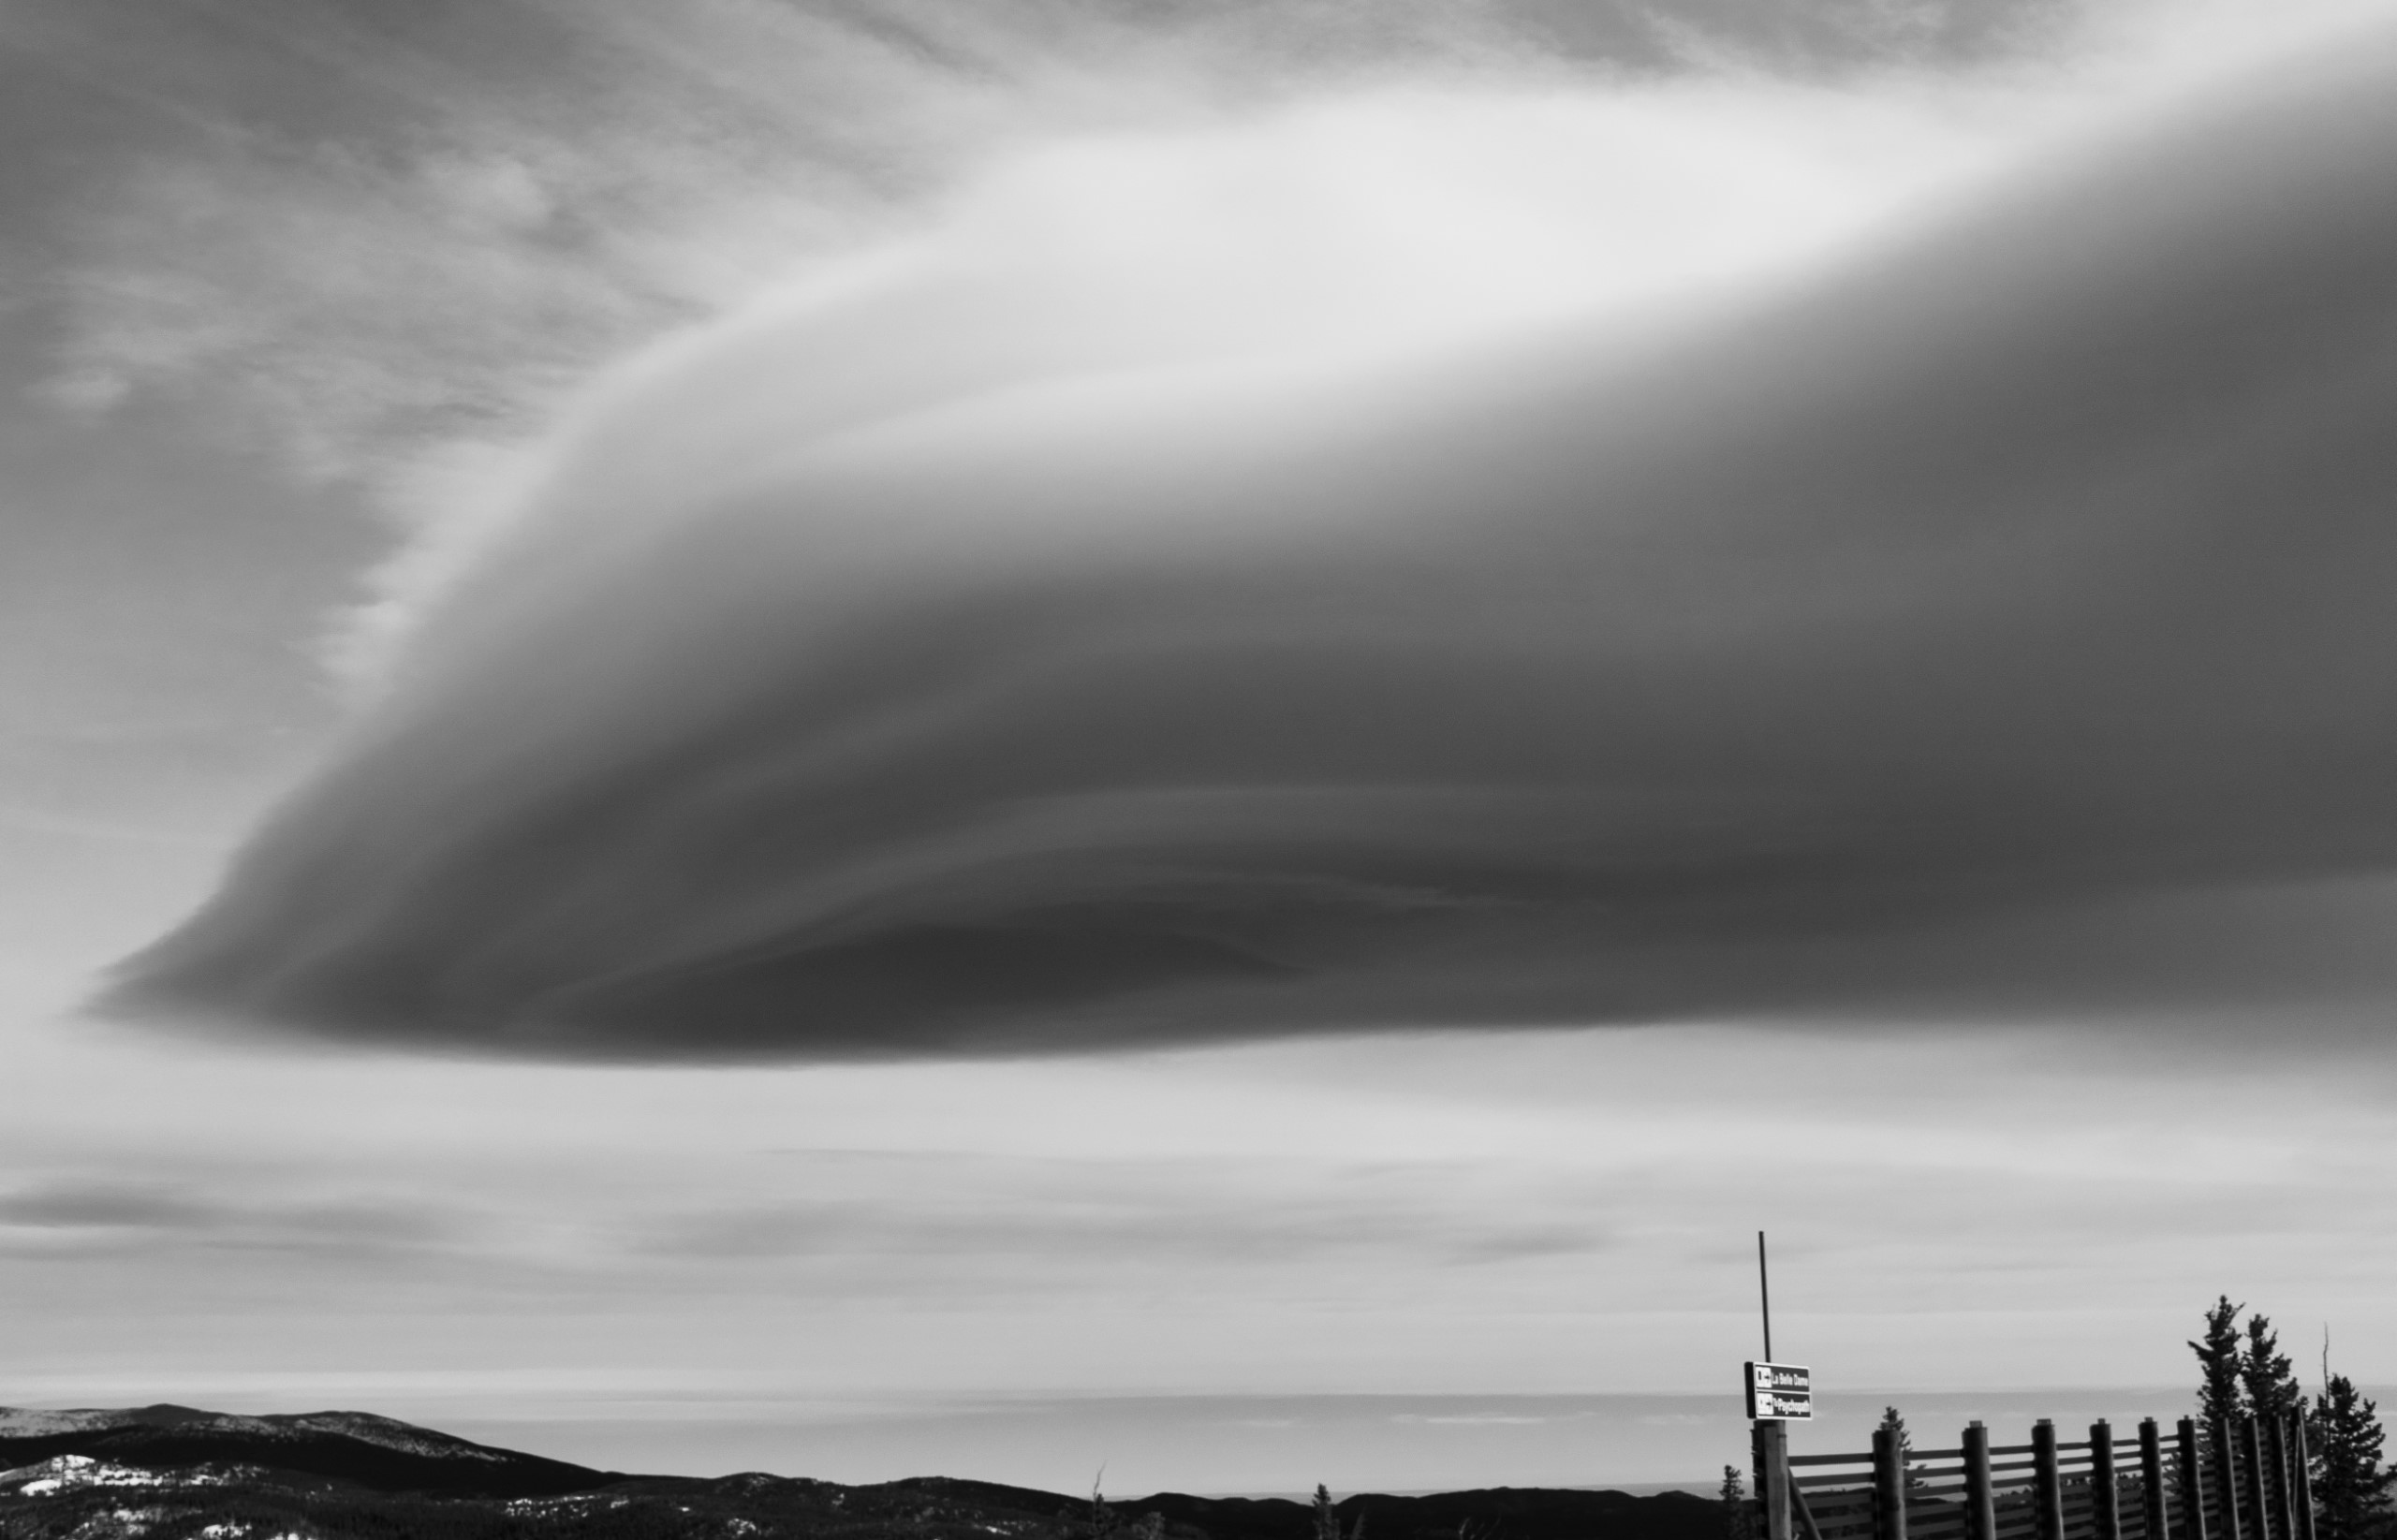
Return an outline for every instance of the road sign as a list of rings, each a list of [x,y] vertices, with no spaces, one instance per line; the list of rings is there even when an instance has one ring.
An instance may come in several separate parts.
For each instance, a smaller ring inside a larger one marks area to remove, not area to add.
[[[1751,1361],[1746,1364],[1746,1415],[1752,1419],[1783,1420],[1811,1420],[1811,1373],[1808,1367]]]

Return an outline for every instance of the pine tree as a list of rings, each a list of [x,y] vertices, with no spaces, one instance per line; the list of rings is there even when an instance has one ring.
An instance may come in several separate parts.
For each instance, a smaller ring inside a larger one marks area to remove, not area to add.
[[[1735,1465],[1726,1464],[1723,1468],[1723,1481],[1718,1494],[1722,1504],[1723,1530],[1725,1540],[1753,1540],[1754,1531],[1753,1518],[1740,1470]]]
[[[2311,1477],[2317,1512],[2317,1540],[2377,1540],[2392,1532],[2390,1488],[2397,1474],[2381,1467],[2384,1435],[2374,1401],[2360,1396],[2346,1376],[2327,1376],[2323,1398],[2308,1419]]]
[[[1366,1517],[1361,1512],[1344,1538],[1334,1505],[1326,1486],[1319,1483],[1315,1492],[1314,1506],[1315,1533],[1317,1540],[1362,1540],[1365,1529]]]
[[[2220,1297],[2216,1307],[2206,1311],[2204,1341],[2186,1343],[2200,1361],[2201,1372],[2196,1416],[2202,1428],[2218,1419],[2228,1424],[2244,1410],[2241,1382],[2243,1357],[2237,1318],[2246,1306],[2229,1302],[2226,1294]]]
[[[2302,1409],[2304,1401],[2287,1357],[2279,1355],[2277,1340],[2266,1316],[2259,1313],[2251,1314],[2246,1321],[2246,1345],[2240,1363],[2240,1378],[2248,1410],[2259,1419],[2276,1419]]]
[[[1924,1486],[1924,1480],[1914,1473],[1913,1454],[1910,1432],[1899,1409],[1891,1405],[1887,1406],[1878,1429],[1893,1432],[1906,1486],[1910,1489]]]

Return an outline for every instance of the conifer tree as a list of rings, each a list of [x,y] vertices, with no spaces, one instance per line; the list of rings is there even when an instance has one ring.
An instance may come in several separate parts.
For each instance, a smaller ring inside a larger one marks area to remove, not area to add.
[[[1886,1407],[1878,1429],[1893,1432],[1897,1444],[1901,1465],[1907,1488],[1912,1489],[1924,1485],[1923,1479],[1914,1474],[1911,1437],[1902,1414],[1893,1404]]]
[[[2219,1297],[2217,1305],[2205,1313],[2205,1331],[2202,1342],[2194,1341],[2187,1343],[2199,1361],[2201,1371],[2196,1415],[2202,1429],[2217,1419],[2228,1423],[2244,1410],[2241,1379],[2243,1357],[2237,1321],[2245,1305],[2230,1303],[2226,1295]]]
[[[1335,1508],[1325,1485],[1318,1483],[1314,1499],[1315,1533],[1317,1540],[1362,1540],[1365,1528],[1365,1517],[1361,1512],[1344,1538]]]
[[[2259,1313],[2250,1314],[2246,1323],[2246,1344],[2240,1362],[2240,1379],[2248,1410],[2259,1419],[2276,1419],[2302,1408],[2304,1401],[2287,1357],[2278,1353],[2277,1338],[2267,1316]]]
[[[2382,1540],[2393,1528],[2390,1488],[2397,1474],[2381,1468],[2385,1437],[2374,1401],[2360,1396],[2346,1375],[2327,1376],[2323,1397],[2308,1417],[2309,1470],[2317,1514],[2317,1540]]]
[[[1725,1540],[1754,1540],[1754,1525],[1742,1474],[1738,1467],[1727,1463],[1723,1468],[1723,1479],[1719,1493],[1723,1513],[1723,1530]]]

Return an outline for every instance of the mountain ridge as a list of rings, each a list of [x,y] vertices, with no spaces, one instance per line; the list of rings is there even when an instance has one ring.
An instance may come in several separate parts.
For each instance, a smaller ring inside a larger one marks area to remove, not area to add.
[[[0,1540],[73,1533],[87,1540],[121,1533],[159,1540],[228,1540],[237,1535],[386,1536],[726,1536],[729,1540],[1316,1540],[1316,1519],[1311,1503],[1282,1497],[1208,1497],[1169,1491],[1107,1502],[992,1482],[933,1475],[858,1486],[752,1472],[706,1478],[608,1472],[481,1444],[366,1412],[336,1411],[248,1416],[163,1403],[138,1408],[44,1410],[0,1407]],[[1493,1488],[1415,1495],[1355,1493],[1333,1505],[1345,1534],[1360,1525],[1376,1540],[1720,1540],[1720,1504],[1682,1491],[1645,1496],[1583,1489]],[[143,1489],[140,1509],[122,1507],[133,1488]]]
[[[342,1480],[377,1491],[428,1491],[497,1498],[547,1495],[602,1488],[628,1476],[488,1445],[370,1413],[338,1411],[248,1415],[159,1403],[144,1407],[44,1410],[0,1407],[0,1468],[24,1467],[68,1454],[152,1470],[181,1470],[208,1465],[251,1466]]]

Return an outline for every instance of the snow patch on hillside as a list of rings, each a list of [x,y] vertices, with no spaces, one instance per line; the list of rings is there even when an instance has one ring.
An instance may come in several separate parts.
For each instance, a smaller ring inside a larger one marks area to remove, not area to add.
[[[96,1487],[155,1487],[173,1481],[182,1485],[189,1478],[170,1477],[139,1468],[116,1465],[84,1456],[71,1454],[0,1473],[0,1489],[15,1485],[18,1495],[25,1497],[48,1496],[67,1489]]]

